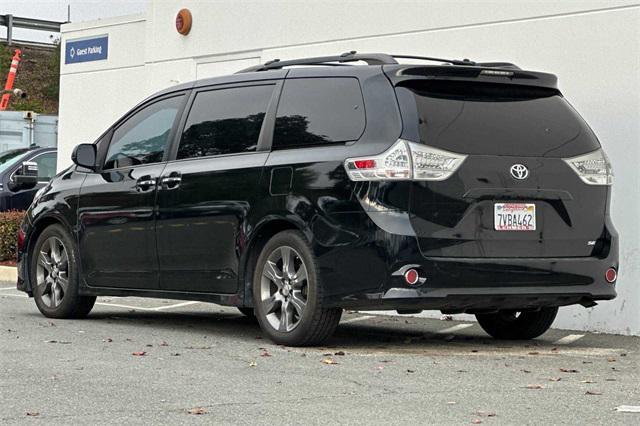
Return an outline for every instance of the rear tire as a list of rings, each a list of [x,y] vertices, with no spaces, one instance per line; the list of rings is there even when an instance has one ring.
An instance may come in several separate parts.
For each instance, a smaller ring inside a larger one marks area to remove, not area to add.
[[[47,317],[63,319],[70,318],[83,318],[87,316],[95,304],[96,297],[79,295],[78,255],[75,245],[68,233],[61,225],[56,224],[45,228],[36,241],[30,260],[30,275],[35,303],[42,314]]]
[[[506,340],[526,340],[535,338],[545,333],[551,326],[558,312],[558,307],[550,307],[548,308],[543,308],[538,311],[526,311],[522,312],[514,311],[500,311],[496,313],[486,314],[476,314],[477,321],[480,325],[488,334],[497,339]]]
[[[320,344],[333,334],[340,320],[342,308],[324,308],[323,303],[324,289],[318,272],[316,260],[310,247],[301,232],[289,230],[278,233],[266,243],[257,261],[253,279],[253,296],[256,316],[262,329],[274,343],[290,346],[310,346]]]

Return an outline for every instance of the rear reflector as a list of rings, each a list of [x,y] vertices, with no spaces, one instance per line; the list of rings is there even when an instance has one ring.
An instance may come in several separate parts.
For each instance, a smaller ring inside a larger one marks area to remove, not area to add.
[[[407,270],[404,275],[405,280],[407,284],[412,285],[416,284],[419,280],[419,274],[417,270],[412,268],[412,269]]]
[[[615,268],[610,268],[606,271],[605,276],[605,278],[608,283],[613,283],[616,281],[617,277],[617,272]]]

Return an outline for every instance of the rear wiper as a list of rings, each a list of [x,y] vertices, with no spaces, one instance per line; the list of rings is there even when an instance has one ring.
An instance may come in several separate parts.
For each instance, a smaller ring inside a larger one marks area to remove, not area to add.
[[[431,57],[420,56],[408,55],[391,55],[393,58],[410,59],[433,61],[448,63],[455,65],[460,65],[471,66],[476,65],[476,62],[472,61],[468,59],[459,60],[451,59],[447,59]]]

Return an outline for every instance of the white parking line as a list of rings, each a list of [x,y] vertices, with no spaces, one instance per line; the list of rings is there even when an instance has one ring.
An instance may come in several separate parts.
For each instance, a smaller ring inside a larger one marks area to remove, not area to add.
[[[153,308],[141,307],[137,306],[120,304],[111,303],[99,302],[94,303],[97,305],[104,306],[116,307],[128,309],[147,311],[156,311],[157,309],[158,308]]]
[[[619,412],[636,413],[640,413],[640,406],[634,406],[622,405],[615,408],[615,410]]]
[[[465,329],[473,326],[475,324],[460,324],[440,330],[439,330],[434,333],[439,334],[447,334]]]
[[[175,308],[180,307],[187,306],[200,303],[201,302],[195,301],[187,301],[189,302],[184,302],[171,305],[157,307],[152,309],[158,311]]]
[[[0,288],[0,291],[7,290],[14,290],[16,289],[15,285],[14,287]]]
[[[559,345],[567,345],[572,343],[580,339],[585,336],[582,334],[572,334],[564,337],[554,342],[554,344]]]
[[[353,318],[342,321],[341,322],[340,324],[344,324],[362,321],[369,319],[374,318],[374,316],[360,316],[362,317]]]

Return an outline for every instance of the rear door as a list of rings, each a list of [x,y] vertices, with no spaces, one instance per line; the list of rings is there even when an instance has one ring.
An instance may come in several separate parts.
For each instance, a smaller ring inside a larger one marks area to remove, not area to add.
[[[147,103],[130,114],[99,142],[99,150],[104,159],[100,172],[88,173],[80,192],[79,207],[79,244],[83,273],[90,286],[144,289],[158,289],[158,269],[155,228],[155,205],[158,179],[165,167],[166,148],[175,131],[174,124],[179,116],[186,97],[184,93],[165,96]]]
[[[169,163],[163,173],[158,194],[158,217],[157,230],[160,277],[160,288],[170,290],[221,293],[236,293],[238,285],[239,256],[242,250],[252,209],[257,199],[265,194],[257,187],[268,153],[265,149],[270,142],[276,105],[281,85],[281,81],[261,81],[250,83],[209,87],[194,91],[188,115],[182,128],[182,133],[172,155],[175,160]]]
[[[444,150],[468,156],[454,175],[443,181],[416,181],[412,183],[410,210],[413,224],[424,256],[469,257],[568,257],[593,255],[603,241],[608,189],[607,185],[586,185],[564,159],[599,150],[599,144],[592,131],[556,89],[513,84],[435,79],[431,80],[405,80],[395,87],[405,124],[402,137]],[[527,215],[510,217],[504,213],[520,210]],[[522,224],[513,217],[524,217]]]

